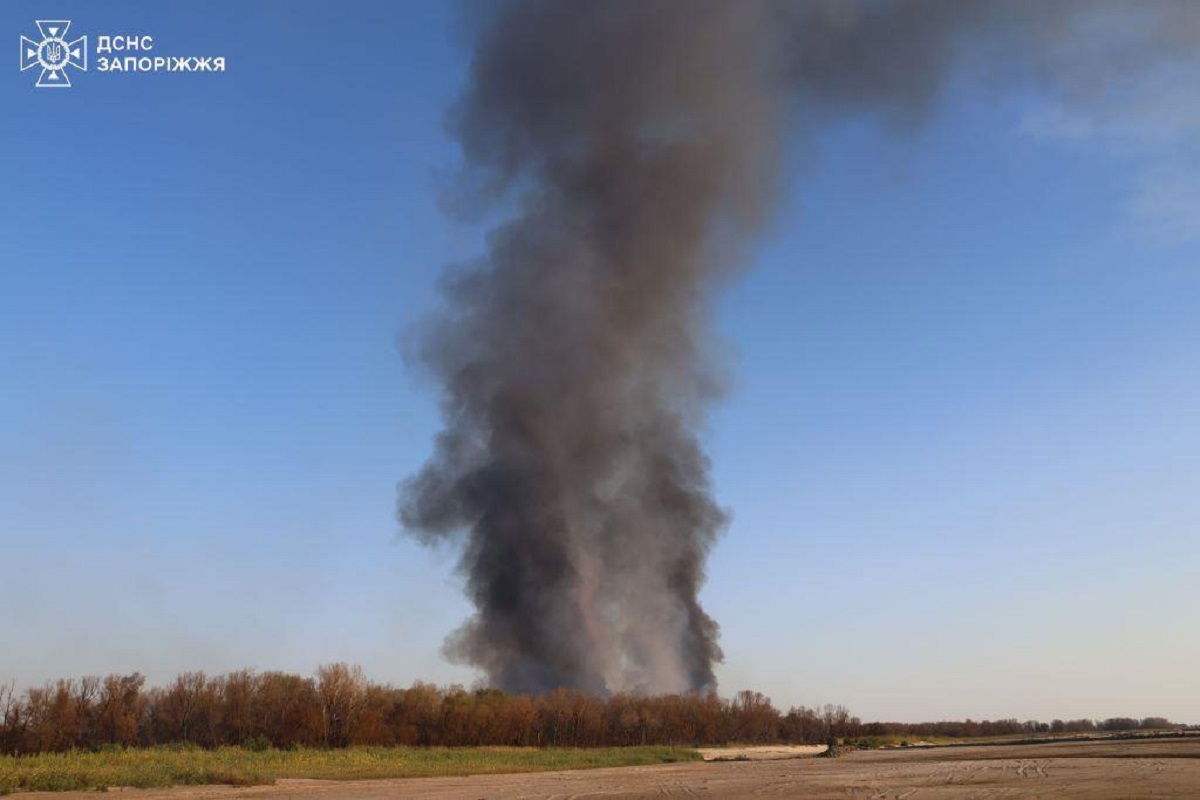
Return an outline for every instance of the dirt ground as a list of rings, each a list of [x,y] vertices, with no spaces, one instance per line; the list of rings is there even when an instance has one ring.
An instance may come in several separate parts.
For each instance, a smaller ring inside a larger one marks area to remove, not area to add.
[[[471,777],[337,782],[288,780],[262,787],[187,787],[168,790],[125,790],[117,793],[124,800],[192,800],[226,798],[413,798],[417,800],[504,798],[685,797],[746,798],[762,796],[820,798],[1027,798],[1053,796],[1088,798],[1200,798],[1200,740],[1171,740],[925,748],[851,752],[835,760],[806,757],[783,760],[716,761],[618,769]],[[28,798],[96,797],[92,794],[24,794]]]

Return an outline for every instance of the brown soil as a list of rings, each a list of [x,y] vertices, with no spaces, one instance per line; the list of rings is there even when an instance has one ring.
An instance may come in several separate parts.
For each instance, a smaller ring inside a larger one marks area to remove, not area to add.
[[[633,768],[475,777],[334,782],[289,780],[261,787],[184,787],[168,790],[120,790],[122,800],[198,800],[202,798],[413,798],[420,800],[499,798],[680,797],[746,798],[764,795],[813,798],[1024,798],[1059,796],[1083,798],[1200,797],[1200,741],[1192,739],[904,749],[884,751],[847,751],[838,759],[799,758],[788,760],[702,762]],[[24,795],[29,798],[96,797],[92,794]]]

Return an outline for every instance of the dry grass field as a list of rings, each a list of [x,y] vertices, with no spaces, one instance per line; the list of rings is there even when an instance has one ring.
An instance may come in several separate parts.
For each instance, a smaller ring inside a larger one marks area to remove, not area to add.
[[[439,747],[370,747],[250,751],[242,748],[165,747],[0,756],[0,794],[38,791],[55,792],[56,798],[71,790],[107,790],[113,787],[163,789],[181,785],[269,785],[280,779],[303,779],[334,782],[575,770],[670,763],[701,758],[695,749],[660,746],[591,748]]]
[[[765,796],[819,798],[912,798],[1028,798],[1054,796],[1107,799],[1137,797],[1191,798],[1200,796],[1200,739],[1174,740],[1103,741],[1045,744],[920,748],[851,752],[837,759],[810,758],[677,763],[652,766],[474,777],[347,781],[281,780],[272,785],[245,787],[196,786],[162,790],[116,790],[124,800],[199,800],[203,798],[411,798],[429,800],[496,798],[681,797],[745,798]],[[65,794],[23,795],[27,798],[94,797],[94,793]]]

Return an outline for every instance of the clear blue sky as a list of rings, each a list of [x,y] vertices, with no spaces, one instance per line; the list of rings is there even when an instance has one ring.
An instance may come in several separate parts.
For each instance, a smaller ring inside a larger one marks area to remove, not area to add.
[[[438,424],[433,388],[404,370],[400,336],[435,304],[439,267],[475,253],[482,233],[440,215],[436,189],[457,158],[441,124],[466,67],[450,10],[439,3],[5,2],[0,17],[13,45],[41,17],[73,19],[72,34],[150,33],[162,55],[226,55],[226,74],[78,75],[70,91],[34,90],[32,74],[0,70],[0,525],[0,677],[29,685],[52,677],[140,670],[158,683],[183,670],[282,669],[306,673],[329,661],[359,662],[375,680],[471,682],[474,673],[441,660],[441,639],[467,615],[450,551],[430,552],[397,534],[394,486],[423,462]],[[1199,113],[1179,109],[1167,92],[1134,119],[1116,113],[1078,120],[1039,97],[979,95],[959,90],[917,131],[896,139],[867,119],[830,127],[792,152],[788,196],[750,271],[718,303],[734,385],[707,432],[719,497],[734,521],[711,558],[704,603],[723,628],[722,690],[760,689],[782,706],[840,701],[865,718],[1166,716],[1200,723],[1200,637],[1193,605],[1200,580],[1200,320]]]

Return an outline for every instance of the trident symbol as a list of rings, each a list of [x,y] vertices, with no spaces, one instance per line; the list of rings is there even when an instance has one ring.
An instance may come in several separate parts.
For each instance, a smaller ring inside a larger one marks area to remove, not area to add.
[[[40,43],[23,36],[20,41],[21,55],[21,72],[38,66],[42,70],[36,86],[40,88],[65,88],[71,86],[67,67],[87,71],[87,36],[69,42],[65,38],[71,21],[63,20],[40,20],[36,22],[42,37]]]

